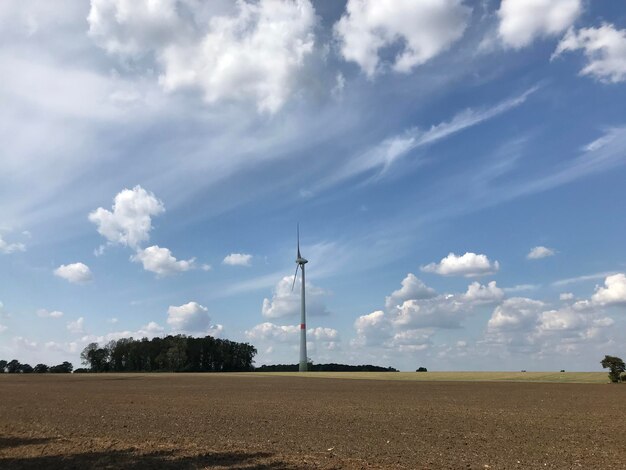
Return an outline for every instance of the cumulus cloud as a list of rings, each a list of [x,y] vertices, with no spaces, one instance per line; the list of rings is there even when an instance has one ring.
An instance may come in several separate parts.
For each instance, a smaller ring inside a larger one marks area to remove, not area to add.
[[[172,40],[177,30],[184,26],[177,13],[178,0],[162,0],[157,2],[149,0],[91,0],[91,6],[88,17],[89,29],[88,34],[97,44],[111,54],[116,54],[124,56],[139,56],[144,54],[149,50],[165,45]]]
[[[538,316],[545,306],[543,302],[531,299],[519,297],[507,299],[495,308],[492,315],[487,324],[487,329],[490,333],[505,331],[516,331],[528,329],[535,324]]]
[[[137,262],[141,262],[145,270],[156,273],[160,277],[187,271],[194,268],[194,258],[187,260],[178,260],[172,255],[170,250],[166,248],[162,248],[156,245],[140,250],[138,250],[136,254],[131,256],[131,260]]]
[[[341,54],[345,60],[356,62],[369,77],[373,77],[379,68],[380,50],[392,46],[398,46],[399,50],[394,58],[393,67],[394,71],[407,73],[446,50],[464,34],[472,10],[460,0],[442,0],[435,2],[419,2],[411,0],[349,0],[346,8],[346,12],[335,26],[335,33],[340,43]]]
[[[191,87],[201,91],[206,102],[253,100],[260,111],[273,113],[280,109],[291,94],[297,75],[304,63],[305,58],[314,51],[315,12],[309,0],[262,0],[255,2],[240,0],[227,9],[195,2],[168,0],[157,2],[146,0],[118,0],[114,2],[93,0],[88,18],[91,38],[108,52],[127,58],[137,58],[148,55],[154,58],[161,71],[159,81],[165,90],[170,91]]]
[[[458,328],[465,314],[470,309],[461,300],[452,295],[444,295],[432,299],[418,300],[413,299],[406,301],[395,310],[390,317],[391,322],[395,327],[404,329],[408,328],[412,329],[419,328]]]
[[[45,309],[40,309],[36,312],[38,317],[43,318],[60,318],[64,315],[63,312],[59,311],[49,311]]]
[[[527,259],[539,259],[554,256],[556,252],[553,249],[542,246],[533,247],[527,255]]]
[[[17,252],[22,252],[26,250],[26,246],[22,243],[9,243],[4,240],[0,234],[0,253],[5,254],[9,254]]]
[[[495,308],[487,326],[485,343],[504,345],[509,352],[519,352],[541,355],[549,353],[570,354],[579,350],[583,344],[605,344],[608,339],[607,333],[615,321],[605,315],[600,305],[593,301],[583,300],[555,309],[547,309],[543,302],[526,298],[511,298]]]
[[[592,297],[592,302],[601,305],[623,304],[626,303],[626,275],[622,273],[617,274],[606,277],[604,287],[598,286]]]
[[[195,302],[190,302],[180,306],[170,306],[168,309],[168,315],[167,322],[170,326],[172,331],[180,333],[219,335],[223,328],[222,325],[212,325],[210,316],[207,308]]]
[[[82,262],[72,263],[73,264],[63,265],[59,266],[58,268],[53,271],[55,275],[64,279],[71,283],[85,283],[91,281],[93,278],[90,268]]]
[[[610,24],[604,24],[597,28],[584,28],[577,31],[570,29],[558,45],[552,57],[553,59],[567,51],[583,50],[587,60],[585,67],[580,71],[580,75],[589,75],[603,82],[614,83],[626,81],[626,29],[619,30]]]
[[[478,307],[482,305],[501,301],[504,296],[503,292],[493,281],[486,285],[482,285],[476,282],[469,285],[466,293],[437,295],[414,276],[410,274],[402,281],[403,287],[386,298],[386,311],[380,310],[358,317],[355,321],[356,338],[354,346],[380,346],[401,351],[416,351],[428,348],[431,343],[430,339],[437,329],[459,328],[464,320]]]
[[[101,335],[88,334],[81,337],[80,343],[85,344],[93,342],[105,344],[112,340],[118,340],[122,338],[151,338],[162,335],[165,331],[163,327],[154,321],[150,321],[147,325],[142,325],[137,331],[128,330],[111,332]]]
[[[84,333],[84,318],[80,316],[77,320],[68,322],[67,325],[67,329],[69,332],[77,334]]]
[[[378,345],[389,338],[392,333],[392,325],[384,311],[379,310],[365,315],[359,316],[354,323],[354,327],[356,331],[358,343],[365,346],[372,345]]]
[[[202,91],[206,102],[213,103],[223,100],[255,100],[259,111],[274,113],[283,106],[292,89],[295,76],[303,64],[304,58],[313,51],[314,43],[313,28],[315,24],[314,9],[308,0],[262,0],[258,3],[238,2],[238,12],[236,16],[224,16],[212,18],[207,33],[193,44],[171,44],[161,52],[161,60],[165,69],[159,80],[166,90],[190,87],[198,88]]]
[[[279,325],[269,322],[265,322],[255,326],[245,332],[246,336],[252,340],[276,341],[281,342],[297,342],[299,335],[300,329],[299,325]],[[339,334],[336,329],[325,327],[307,328],[307,340],[322,342],[334,342],[339,340]]]
[[[412,273],[408,273],[406,277],[401,282],[402,287],[394,292],[389,296],[386,297],[385,304],[386,308],[389,309],[400,304],[409,299],[421,299],[433,297],[436,295],[436,291],[425,284]]]
[[[249,254],[239,253],[233,253],[228,255],[223,259],[222,264],[233,266],[251,266],[251,261],[253,256]]]
[[[8,330],[8,327],[4,325],[0,324],[0,333],[2,333]]]
[[[294,288],[292,291],[293,278],[290,276],[285,276],[277,284],[271,299],[266,298],[263,300],[262,311],[263,316],[267,318],[278,318],[300,314],[300,295],[301,277],[298,277]],[[306,288],[306,302],[307,315],[325,315],[329,314],[324,301],[325,297],[329,295],[327,292],[307,281]]]
[[[152,218],[166,211],[163,205],[152,193],[138,185],[131,189],[124,189],[115,196],[111,212],[101,207],[90,213],[88,217],[91,222],[97,225],[99,233],[107,239],[109,243],[125,245],[137,249],[141,243],[149,240],[149,234],[152,228]]]
[[[474,282],[468,286],[467,290],[463,297],[466,300],[470,302],[483,303],[497,302],[503,299],[504,295],[503,289],[498,288],[495,281],[491,281],[486,285],[482,285],[478,282]]]
[[[570,27],[582,12],[582,0],[502,0],[498,15],[500,21],[498,32],[505,45],[516,48],[527,46],[537,37],[553,36],[563,32]]]
[[[572,293],[561,293],[559,297],[559,298],[561,301],[565,301],[574,299],[574,294]]]
[[[499,270],[499,265],[498,261],[492,262],[483,254],[477,254],[469,252],[461,256],[451,253],[446,257],[442,259],[440,263],[432,263],[421,267],[421,271],[439,274],[445,276],[458,276],[473,277],[492,274]]]

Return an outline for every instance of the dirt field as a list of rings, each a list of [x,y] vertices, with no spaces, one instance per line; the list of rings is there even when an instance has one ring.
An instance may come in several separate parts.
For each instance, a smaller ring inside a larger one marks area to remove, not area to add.
[[[626,385],[483,382],[441,382],[360,380],[243,374],[14,375],[0,375],[0,468],[239,468],[243,469],[368,468],[526,469],[531,468],[626,468],[626,423],[623,410]]]

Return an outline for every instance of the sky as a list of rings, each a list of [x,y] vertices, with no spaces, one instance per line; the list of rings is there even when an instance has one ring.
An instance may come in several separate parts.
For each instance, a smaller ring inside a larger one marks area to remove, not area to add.
[[[258,350],[255,364],[298,363],[299,277],[292,292],[298,222],[306,265],[308,354],[314,363],[376,364],[406,370],[599,370],[604,354],[626,356],[626,106],[626,2],[611,0],[352,0],[344,1],[274,0],[204,1],[196,0],[4,0],[0,8],[0,359],[53,364],[67,360],[79,367],[79,353],[88,343],[174,334],[209,335],[252,343]]]

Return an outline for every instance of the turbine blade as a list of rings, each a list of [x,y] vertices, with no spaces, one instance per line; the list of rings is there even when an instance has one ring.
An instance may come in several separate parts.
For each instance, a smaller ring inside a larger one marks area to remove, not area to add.
[[[294,289],[297,276],[299,265],[299,263],[296,267],[296,269],[294,275],[294,279],[292,285],[291,292]]]
[[[297,225],[297,257],[298,259],[301,258],[299,242],[299,222]]]

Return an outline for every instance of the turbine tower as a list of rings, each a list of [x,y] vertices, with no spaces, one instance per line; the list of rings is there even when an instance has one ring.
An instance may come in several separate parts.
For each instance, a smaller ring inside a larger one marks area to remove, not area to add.
[[[299,223],[297,229],[297,248],[296,269],[292,286],[292,292],[295,284],[299,268],[302,272],[301,285],[301,311],[300,334],[300,351],[299,372],[307,372],[307,361],[306,338],[306,317],[305,294],[305,265],[309,261],[301,256],[299,244]]]

